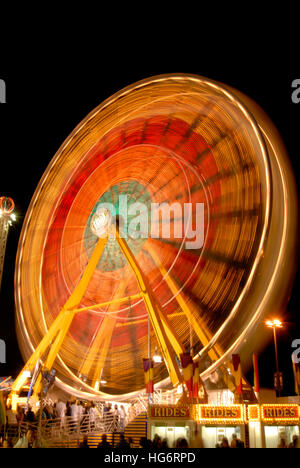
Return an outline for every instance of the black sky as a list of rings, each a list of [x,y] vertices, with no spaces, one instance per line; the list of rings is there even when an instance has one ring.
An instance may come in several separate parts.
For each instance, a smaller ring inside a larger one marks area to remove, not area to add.
[[[78,123],[92,110],[104,100],[122,88],[136,81],[154,75],[177,72],[198,74],[225,83],[238,89],[253,98],[269,115],[281,134],[288,150],[297,182],[300,182],[299,159],[300,104],[293,104],[291,98],[292,91],[291,84],[293,80],[300,77],[300,69],[288,72],[278,68],[274,70],[267,67],[258,73],[253,67],[243,71],[238,67],[178,67],[175,61],[173,67],[135,71],[129,67],[103,69],[92,62],[90,68],[82,67],[79,58],[78,63],[55,68],[40,68],[38,61],[33,68],[21,69],[0,68],[0,77],[7,82],[7,104],[0,104],[0,149],[1,159],[0,194],[12,197],[15,201],[18,221],[12,228],[9,234],[0,300],[0,338],[6,341],[7,349],[7,364],[0,364],[0,375],[15,375],[22,366],[22,362],[15,334],[14,319],[14,266],[18,241],[23,219],[34,191],[49,162],[59,147]],[[300,338],[300,321],[299,317],[300,295],[300,274],[298,270],[285,318],[290,325],[282,331],[279,342],[280,364],[286,382],[285,393],[293,395],[293,385],[291,361],[291,344],[294,339]],[[260,356],[261,382],[262,386],[271,386],[273,381],[274,361],[273,344],[270,340],[270,344]],[[251,372],[248,377],[252,383]]]

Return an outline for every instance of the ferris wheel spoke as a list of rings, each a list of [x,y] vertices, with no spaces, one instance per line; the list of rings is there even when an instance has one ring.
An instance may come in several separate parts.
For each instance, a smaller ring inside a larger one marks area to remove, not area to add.
[[[89,377],[92,383],[92,387],[98,387],[104,367],[106,358],[110,345],[113,333],[117,320],[110,312],[118,310],[118,304],[112,304],[107,307],[106,315],[100,325],[99,329],[94,338],[89,351],[85,358],[84,363],[81,369],[80,373],[86,377]],[[113,296],[113,300],[124,296],[127,281],[123,279]]]
[[[151,257],[153,262],[158,268],[161,274],[165,280],[168,286],[179,306],[184,313],[191,327],[192,327],[199,339],[199,340],[203,347],[207,345],[210,341],[212,339],[212,335],[207,327],[203,321],[199,318],[199,311],[195,317],[196,306],[189,301],[187,299],[183,291],[179,291],[179,287],[176,280],[173,275],[167,272],[167,271],[161,262],[158,255],[153,247],[148,246],[148,251]],[[222,354],[222,350],[216,347],[209,350],[209,355],[212,360],[217,360]]]

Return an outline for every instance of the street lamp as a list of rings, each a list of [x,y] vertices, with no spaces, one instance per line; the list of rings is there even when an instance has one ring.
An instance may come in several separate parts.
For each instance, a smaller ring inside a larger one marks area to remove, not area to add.
[[[277,328],[282,328],[283,326],[282,322],[281,321],[277,319],[273,319],[266,322],[267,327],[271,328],[273,329],[274,343],[275,348],[276,368],[276,372],[274,376],[274,385],[275,389],[278,393],[278,396],[280,396],[281,391],[283,388],[283,376],[281,372],[279,372],[278,348],[277,341]]]

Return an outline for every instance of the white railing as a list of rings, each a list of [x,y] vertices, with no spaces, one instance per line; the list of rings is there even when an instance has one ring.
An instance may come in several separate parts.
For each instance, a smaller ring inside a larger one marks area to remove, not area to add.
[[[95,403],[97,410],[97,414],[90,414],[82,415],[80,421],[70,416],[62,418],[52,419],[42,419],[40,423],[37,421],[33,423],[28,422],[24,422],[17,426],[6,426],[5,431],[8,437],[14,438],[24,436],[30,429],[39,434],[39,437],[47,441],[66,441],[74,439],[79,439],[86,435],[97,433],[103,433],[124,432],[125,425],[143,412],[146,412],[148,407],[148,396],[145,392],[138,395],[134,403],[134,408],[130,415],[129,420],[122,421],[114,416],[113,412],[104,412],[104,403],[100,402]],[[174,392],[169,392],[158,390],[152,395],[152,403],[160,405],[163,404],[167,405],[176,404],[177,396]]]
[[[39,421],[31,422],[23,422],[18,426],[8,425],[5,429],[5,433],[7,437],[15,438],[19,438],[25,435],[30,431],[32,431],[37,434],[38,438],[44,440],[45,442],[66,441],[74,439],[80,439],[85,435],[89,435],[95,433],[106,433],[119,432],[125,429],[120,427],[120,421],[115,418],[113,414],[104,413],[104,416],[87,414],[82,416],[80,420],[70,416],[62,418],[52,419],[43,419],[40,423]]]

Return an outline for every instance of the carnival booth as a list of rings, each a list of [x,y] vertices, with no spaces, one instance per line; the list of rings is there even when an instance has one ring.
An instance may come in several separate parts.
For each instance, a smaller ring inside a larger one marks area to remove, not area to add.
[[[148,406],[148,413],[147,438],[153,440],[155,435],[159,436],[162,440],[166,439],[169,448],[175,448],[179,439],[186,439],[190,446],[192,431],[193,433],[194,420],[192,416],[192,411],[190,406],[179,406],[171,405],[169,406],[153,405]]]
[[[294,435],[295,436],[299,437],[300,413],[300,406],[293,404],[265,404],[261,405],[250,405],[248,408],[249,432],[250,446],[253,448],[276,448],[279,446],[283,439],[286,445],[292,443]]]
[[[202,444],[203,448],[216,448],[221,442],[225,436],[230,444],[234,435],[236,435],[238,439],[245,441],[246,437],[245,428],[246,421],[245,414],[245,406],[241,404],[242,405],[233,405],[227,406],[215,405],[197,405],[196,410],[196,420],[200,425]]]

